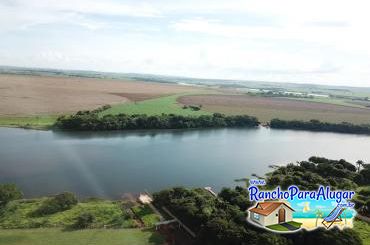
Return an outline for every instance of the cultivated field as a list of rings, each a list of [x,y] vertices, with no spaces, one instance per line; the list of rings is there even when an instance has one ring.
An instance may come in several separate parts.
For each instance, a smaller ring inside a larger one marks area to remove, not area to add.
[[[122,80],[97,79],[76,77],[64,77],[13,75],[0,75],[0,116],[19,116],[42,115],[69,113],[87,109],[93,109],[106,104],[115,104],[124,103],[130,101],[138,101],[172,94],[195,91],[197,89],[187,86],[180,86],[172,84],[167,84]]]
[[[21,75],[0,75],[0,126],[7,126],[41,128],[48,128],[54,123],[58,115],[71,113],[81,110],[88,110],[97,108],[103,105],[109,104],[113,107],[101,113],[101,115],[125,113],[130,114],[141,114],[156,115],[164,113],[169,114],[191,115],[195,116],[218,112],[226,114],[244,114],[255,116],[262,122],[266,122],[274,118],[289,120],[295,119],[304,120],[317,119],[330,122],[351,122],[357,124],[370,123],[370,109],[362,105],[351,104],[331,98],[319,99],[299,99],[255,96],[251,96],[225,90],[217,90],[188,86],[182,86],[174,84],[146,82],[127,80],[99,79],[80,77],[68,77]],[[201,110],[195,111],[190,108],[183,109],[183,105],[202,105]]]
[[[323,103],[294,100],[292,99],[265,97],[242,95],[193,95],[191,96],[183,96],[178,98],[178,102],[187,105],[193,104],[198,104],[202,105],[202,110],[213,112],[219,112],[227,114],[246,114],[257,117],[261,122],[266,122],[273,118],[278,118],[288,120],[296,119],[303,120],[318,119],[322,121],[335,122],[340,122],[345,121],[359,124],[366,123],[370,123],[370,109]]]
[[[166,96],[147,100],[138,102],[115,105],[111,108],[102,112],[101,115],[107,115],[109,114],[114,115],[122,113],[131,115],[134,114],[160,115],[163,114],[175,114],[187,116],[195,116],[211,114],[210,112],[202,111],[204,110],[195,111],[189,108],[183,108],[183,105],[177,102],[177,100],[181,94],[175,94],[177,95]]]

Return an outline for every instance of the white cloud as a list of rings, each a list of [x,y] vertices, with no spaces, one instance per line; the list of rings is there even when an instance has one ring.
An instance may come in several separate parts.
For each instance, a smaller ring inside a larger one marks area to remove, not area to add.
[[[41,66],[74,69],[91,69],[107,71],[157,73],[176,75],[222,78],[321,83],[370,86],[370,47],[370,35],[367,31],[370,16],[367,12],[370,5],[367,1],[359,0],[350,1],[332,0],[321,1],[271,0],[237,0],[229,1],[223,0],[183,1],[161,0],[152,1],[114,0],[20,0],[8,1],[2,0],[0,4],[0,59],[3,65]]]

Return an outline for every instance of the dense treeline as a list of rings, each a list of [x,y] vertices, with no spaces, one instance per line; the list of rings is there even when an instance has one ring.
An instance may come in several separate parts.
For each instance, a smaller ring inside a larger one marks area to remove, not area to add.
[[[164,190],[154,194],[154,203],[157,207],[161,207],[165,206],[167,208],[193,230],[197,236],[196,240],[197,244],[207,245],[250,244],[259,244],[263,245],[282,244],[289,244],[286,238],[267,232],[248,224],[245,219],[245,210],[242,210],[236,203],[240,200],[246,199],[246,203],[249,204],[244,187],[233,190],[224,188],[222,196],[218,199],[202,188],[191,189],[179,187]],[[224,200],[223,197],[227,197],[228,200]],[[236,202],[228,202],[232,200]]]
[[[217,113],[210,115],[204,115],[196,117],[170,114],[155,115],[151,116],[145,115],[128,115],[124,114],[100,116],[96,111],[82,111],[70,116],[62,116],[58,118],[55,127],[60,129],[81,130],[120,130],[143,129],[176,129],[199,128],[235,127],[255,127],[259,125],[257,118],[245,115],[227,116]]]
[[[365,134],[370,134],[370,124],[357,125],[350,123],[346,122],[338,123],[334,123],[322,122],[318,120],[303,121],[295,120],[289,121],[277,119],[272,119],[270,122],[270,128],[286,129],[303,130],[316,131],[337,132],[342,133]]]

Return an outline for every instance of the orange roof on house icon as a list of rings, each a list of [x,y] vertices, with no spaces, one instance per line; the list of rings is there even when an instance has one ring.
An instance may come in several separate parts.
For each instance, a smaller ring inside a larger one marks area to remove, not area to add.
[[[293,211],[294,211],[287,203],[283,202],[261,202],[257,203],[256,207],[249,210],[251,212],[252,212],[266,216],[270,214],[275,210],[282,204]]]

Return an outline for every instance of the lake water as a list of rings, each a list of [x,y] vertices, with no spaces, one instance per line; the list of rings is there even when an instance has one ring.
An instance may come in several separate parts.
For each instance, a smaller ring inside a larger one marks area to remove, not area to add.
[[[155,191],[172,186],[204,187],[211,186],[217,190],[224,186],[235,185],[234,179],[249,177],[254,173],[261,175],[270,170],[268,166],[272,164],[282,164],[306,159],[312,155],[323,156],[334,159],[343,158],[353,162],[359,159],[370,162],[370,136],[285,130],[259,129],[230,129],[171,131],[115,132],[60,132],[29,130],[10,128],[0,128],[0,183],[12,182],[19,185],[27,198],[67,191],[75,192],[81,197],[97,196],[101,197],[118,198],[125,192]]]

